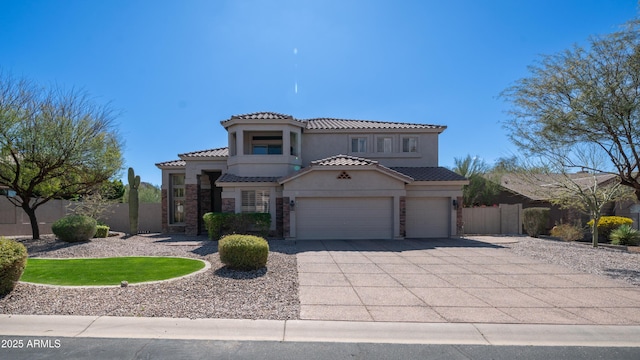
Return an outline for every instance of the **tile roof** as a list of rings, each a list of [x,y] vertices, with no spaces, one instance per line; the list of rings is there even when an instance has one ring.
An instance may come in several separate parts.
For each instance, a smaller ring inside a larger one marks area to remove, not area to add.
[[[170,161],[158,163],[154,164],[158,167],[182,167],[186,165],[186,162],[183,160],[172,160],[174,161]]]
[[[375,121],[365,120],[335,119],[336,118],[317,118],[313,119],[300,120],[306,123],[306,128],[309,129],[446,129],[446,126],[423,124],[392,122]]]
[[[395,171],[410,177],[417,181],[463,181],[468,179],[446,168],[442,167],[391,167],[391,169]]]
[[[312,166],[323,166],[346,165],[375,165],[379,163],[373,160],[346,155],[338,155],[310,162]]]
[[[228,147],[221,147],[223,148],[218,148],[206,150],[197,151],[188,153],[180,154],[177,156],[182,157],[227,157],[229,154]]]
[[[233,115],[229,119],[221,121],[223,124],[228,121],[235,120],[258,120],[262,119],[267,120],[271,119],[292,120],[300,122],[304,124],[306,129],[315,130],[364,129],[446,129],[446,126],[426,124],[378,121],[329,118],[297,119],[291,115],[272,112],[256,112],[247,114]]]
[[[232,115],[230,119],[293,119],[293,116],[274,112],[257,112],[253,113],[236,115]]]
[[[230,182],[234,183],[255,182],[278,182],[279,177],[263,177],[257,176],[249,177],[245,177],[234,175],[235,174],[225,173],[215,181],[218,182]]]

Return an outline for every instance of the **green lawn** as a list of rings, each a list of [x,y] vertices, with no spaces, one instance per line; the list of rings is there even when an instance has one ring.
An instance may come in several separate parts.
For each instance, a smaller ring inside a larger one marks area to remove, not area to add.
[[[115,257],[111,258],[69,259],[51,259],[29,258],[23,274],[20,280],[26,282],[56,285],[81,286],[102,285],[119,285],[124,279],[131,284],[135,283],[168,279],[185,275],[199,270],[205,267],[205,263],[199,260],[170,257]]]

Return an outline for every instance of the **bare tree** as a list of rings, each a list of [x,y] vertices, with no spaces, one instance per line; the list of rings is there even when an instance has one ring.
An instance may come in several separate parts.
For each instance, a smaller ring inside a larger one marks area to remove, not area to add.
[[[543,160],[545,166],[530,160],[522,162],[526,164],[517,175],[518,180],[529,184],[534,191],[539,197],[547,199],[552,203],[566,209],[571,209],[579,211],[587,215],[593,220],[592,231],[592,243],[594,247],[598,247],[598,225],[604,206],[612,202],[634,198],[634,191],[629,187],[623,185],[617,175],[589,171],[569,172],[573,168],[564,162],[566,156],[560,154],[548,154]],[[601,167],[604,160],[596,146],[581,146],[576,158],[580,163],[585,164],[587,169],[595,169]]]

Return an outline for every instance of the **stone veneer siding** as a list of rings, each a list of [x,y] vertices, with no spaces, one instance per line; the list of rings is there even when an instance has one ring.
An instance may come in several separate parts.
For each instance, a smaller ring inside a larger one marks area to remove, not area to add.
[[[282,237],[283,235],[283,203],[283,198],[276,198],[276,237]]]
[[[405,237],[406,235],[406,198],[404,197],[400,197],[399,200],[399,225],[400,229],[399,230],[400,236]]]
[[[222,204],[221,208],[223,213],[235,213],[235,199],[233,198],[223,198],[222,200]]]
[[[198,221],[200,222],[200,228],[202,233],[206,233],[206,227],[204,223],[203,216],[205,214],[213,211],[211,200],[211,196],[212,190],[210,189],[204,189],[200,188],[199,193],[199,201],[200,201]]]
[[[198,184],[186,184],[185,187],[185,233],[188,235],[197,235],[198,229]]]

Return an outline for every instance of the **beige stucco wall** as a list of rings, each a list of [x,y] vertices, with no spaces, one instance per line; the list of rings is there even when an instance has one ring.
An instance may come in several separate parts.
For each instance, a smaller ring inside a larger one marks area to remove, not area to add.
[[[339,133],[327,133],[307,132],[303,133],[302,152],[303,166],[308,166],[311,161],[322,159],[339,154],[350,155],[375,160],[388,167],[398,166],[417,167],[431,167],[438,166],[438,133],[423,134],[411,133],[392,133],[393,143],[393,153],[383,153],[375,152],[376,138],[380,135],[389,135],[388,129],[387,132]],[[407,136],[418,136],[418,153],[401,153],[402,138]],[[350,146],[352,137],[367,136],[367,153],[352,153]]]

